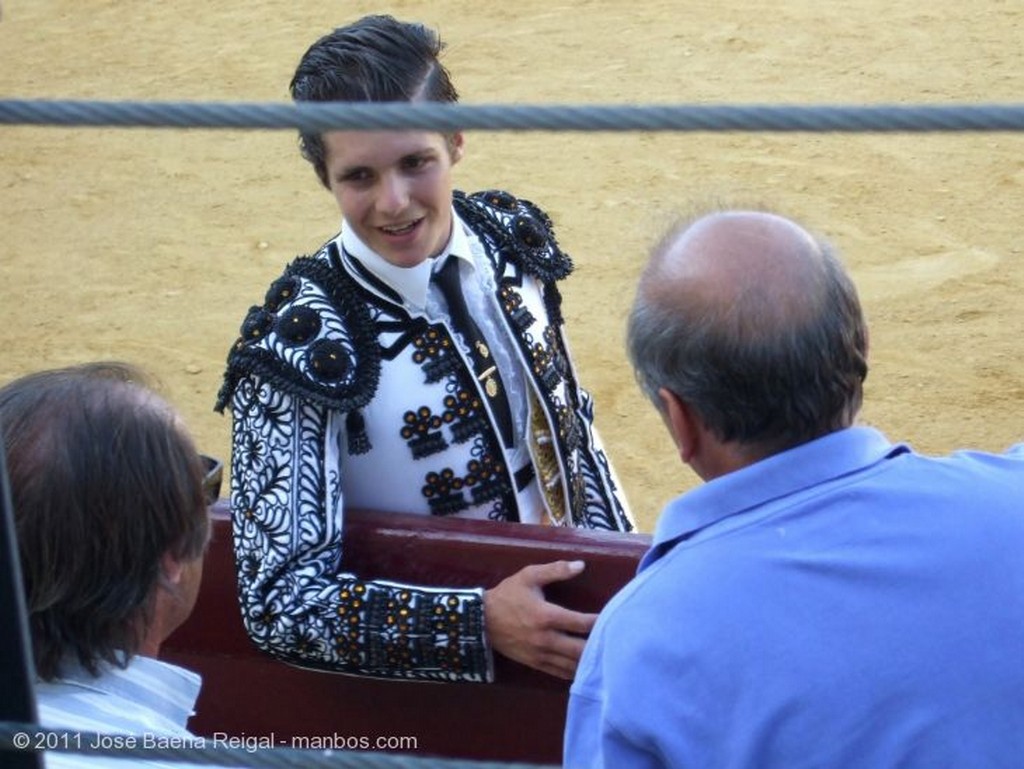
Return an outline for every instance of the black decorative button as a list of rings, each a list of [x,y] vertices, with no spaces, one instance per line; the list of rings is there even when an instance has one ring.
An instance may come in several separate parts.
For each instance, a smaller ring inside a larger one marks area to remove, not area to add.
[[[350,363],[347,349],[336,341],[328,340],[321,340],[311,346],[309,357],[309,367],[322,381],[335,382],[343,379],[349,371]]]
[[[497,190],[491,191],[485,194],[485,198],[488,203],[496,208],[510,212],[515,212],[518,207],[518,201],[514,196],[504,191]]]
[[[248,342],[257,341],[265,336],[273,326],[274,316],[262,308],[253,306],[243,322],[241,329],[241,335],[242,339]]]
[[[513,226],[517,238],[526,246],[533,249],[544,247],[547,243],[547,237],[546,232],[541,224],[531,217],[525,216],[518,216],[514,219]]]
[[[320,329],[321,323],[318,313],[311,308],[303,306],[292,306],[277,318],[276,331],[285,342],[296,345],[308,343],[316,336]]]
[[[300,284],[299,279],[292,277],[283,277],[276,280],[269,288],[265,297],[265,307],[271,311],[275,312],[283,305],[295,298],[298,292]]]

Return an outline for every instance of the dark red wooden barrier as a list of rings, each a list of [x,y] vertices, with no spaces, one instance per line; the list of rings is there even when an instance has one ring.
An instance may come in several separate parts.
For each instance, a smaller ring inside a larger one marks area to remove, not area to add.
[[[193,615],[164,645],[161,657],[201,673],[204,682],[196,714],[188,726],[197,734],[211,736],[217,733],[252,738],[270,736],[288,747],[293,736],[333,739],[415,737],[414,755],[433,755],[482,760],[559,763],[569,684],[498,656],[494,684],[430,683],[382,680],[299,669],[260,653],[246,638],[238,609],[228,513],[223,500],[214,505],[214,538],[206,562],[200,595]],[[638,560],[650,542],[649,536],[600,533],[539,526],[424,517],[390,513],[346,511],[346,567],[361,577],[392,579],[421,585],[491,587],[526,564],[580,558],[588,564],[582,576],[550,587],[548,598],[572,608],[596,612],[634,573]]]

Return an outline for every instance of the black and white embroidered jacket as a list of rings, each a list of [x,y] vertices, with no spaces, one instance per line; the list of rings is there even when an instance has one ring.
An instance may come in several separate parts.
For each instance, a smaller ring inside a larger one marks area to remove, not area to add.
[[[247,632],[261,649],[296,664],[375,676],[478,681],[492,680],[491,657],[484,633],[482,590],[432,588],[358,579],[343,568],[343,506],[518,521],[514,474],[478,383],[448,323],[412,313],[398,295],[343,251],[337,236],[313,256],[297,258],[271,286],[262,305],[251,308],[230,354],[217,410],[230,406],[233,418],[231,503],[240,598]],[[551,524],[627,532],[634,527],[592,422],[592,401],[577,381],[564,338],[557,281],[571,272],[571,260],[558,248],[547,216],[532,204],[500,191],[454,194],[454,211],[483,247],[485,266],[493,271],[494,301],[528,383],[528,447]]]

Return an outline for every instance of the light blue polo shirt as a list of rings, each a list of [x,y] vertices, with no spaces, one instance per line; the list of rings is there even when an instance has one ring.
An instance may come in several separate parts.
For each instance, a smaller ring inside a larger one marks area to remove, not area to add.
[[[706,769],[862,769],[876,767],[911,769],[1024,767],[1024,443],[1004,455],[963,451],[942,459],[921,456],[866,427],[843,430],[711,481],[667,505],[636,578],[608,604],[590,638],[571,691],[565,743],[565,767],[670,767]]]
[[[98,660],[100,676],[93,676],[70,657],[64,661],[62,675],[51,682],[36,681],[35,692],[40,723],[44,729],[73,730],[62,744],[78,752],[46,751],[45,769],[128,769],[133,766],[148,769],[183,769],[187,766],[202,769],[204,765],[146,759],[146,754],[156,747],[185,750],[206,747],[205,740],[192,735],[185,727],[193,712],[201,684],[199,674],[150,657],[137,655],[123,668]],[[105,747],[132,747],[138,753],[130,758],[101,755],[91,748],[98,744]],[[89,733],[105,735],[133,735],[138,740],[94,740]]]

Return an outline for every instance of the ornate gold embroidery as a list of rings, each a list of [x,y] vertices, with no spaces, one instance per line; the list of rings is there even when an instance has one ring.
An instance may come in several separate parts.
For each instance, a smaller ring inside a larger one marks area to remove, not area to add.
[[[543,408],[531,389],[530,394],[530,427],[529,434],[530,452],[533,458],[538,480],[552,523],[565,526],[566,512],[566,505],[562,487],[561,470],[549,426]]]

